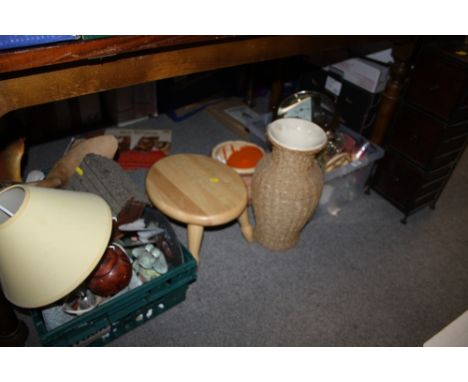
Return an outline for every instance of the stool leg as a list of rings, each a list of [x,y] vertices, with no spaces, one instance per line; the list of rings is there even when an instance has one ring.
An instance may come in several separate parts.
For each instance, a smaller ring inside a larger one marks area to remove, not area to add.
[[[252,241],[253,243],[253,228],[250,223],[249,221],[247,208],[246,208],[239,217],[238,220],[240,224],[242,233],[247,242],[251,243]]]
[[[188,248],[197,262],[198,264],[200,260],[199,255],[202,240],[204,229],[204,227],[202,226],[197,225],[193,224],[188,224]]]

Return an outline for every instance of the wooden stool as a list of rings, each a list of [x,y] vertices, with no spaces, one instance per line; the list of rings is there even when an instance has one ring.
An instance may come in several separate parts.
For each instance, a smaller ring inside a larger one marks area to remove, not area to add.
[[[146,189],[149,197],[154,205],[169,217],[187,224],[188,232],[188,247],[198,263],[201,243],[205,226],[217,226],[238,219],[245,239],[249,242],[253,242],[253,229],[248,220],[247,207],[247,192],[246,187],[240,176],[231,168],[207,156],[194,154],[177,154],[161,159],[150,168],[146,180]]]

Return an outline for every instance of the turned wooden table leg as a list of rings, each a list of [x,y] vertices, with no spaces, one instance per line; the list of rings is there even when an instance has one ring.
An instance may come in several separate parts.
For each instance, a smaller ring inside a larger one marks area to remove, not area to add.
[[[247,74],[246,72],[247,77],[246,82],[247,82],[246,86],[245,97],[245,103],[250,107],[254,107],[255,105],[255,64],[252,64],[247,67]]]
[[[274,78],[273,78],[270,91],[271,91],[269,109],[273,112],[273,116],[275,117],[280,103],[284,84],[284,64],[282,60],[279,60],[274,63]]]
[[[241,231],[243,235],[247,242],[251,243],[254,240],[253,235],[253,228],[250,223],[248,216],[248,210],[247,207],[239,217],[238,220],[241,227]]]
[[[384,140],[387,130],[390,125],[402,91],[402,89],[410,71],[410,60],[414,51],[415,41],[416,40],[412,39],[404,42],[396,43],[393,48],[392,54],[394,61],[390,69],[390,77],[385,89],[376,117],[372,130],[371,141],[376,144],[381,146]]]
[[[198,264],[200,260],[199,254],[204,231],[204,227],[199,225],[192,224],[188,224],[188,248],[191,253],[197,262]]]

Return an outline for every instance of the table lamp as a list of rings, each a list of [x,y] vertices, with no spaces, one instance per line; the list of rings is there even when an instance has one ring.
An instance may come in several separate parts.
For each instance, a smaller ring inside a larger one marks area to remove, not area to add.
[[[22,184],[9,187],[0,192],[0,276],[1,286],[5,295],[14,305],[25,308],[36,308],[50,304],[66,296],[80,285],[90,274],[96,266],[107,248],[112,230],[112,214],[110,208],[102,198],[94,194],[74,191],[36,187]]]

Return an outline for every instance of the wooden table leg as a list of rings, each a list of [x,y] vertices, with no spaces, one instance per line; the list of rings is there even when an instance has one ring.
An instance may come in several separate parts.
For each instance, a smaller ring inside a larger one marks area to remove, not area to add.
[[[202,240],[203,236],[204,228],[205,227],[193,224],[188,224],[188,248],[191,253],[197,262],[198,264],[200,260],[199,255]]]
[[[372,134],[370,140],[377,145],[383,145],[387,130],[390,125],[404,85],[410,71],[410,60],[415,47],[415,39],[412,38],[407,41],[394,45],[392,53],[394,60],[390,70],[390,77],[383,94],[372,129]]]
[[[242,233],[247,242],[251,243],[254,239],[253,238],[253,228],[250,223],[249,221],[248,214],[248,209],[246,208],[239,217],[238,220],[240,224]]]
[[[279,60],[274,63],[274,77],[272,81],[271,88],[269,109],[272,111],[274,119],[276,117],[278,106],[281,101],[281,97],[284,85],[284,62],[281,60]]]

